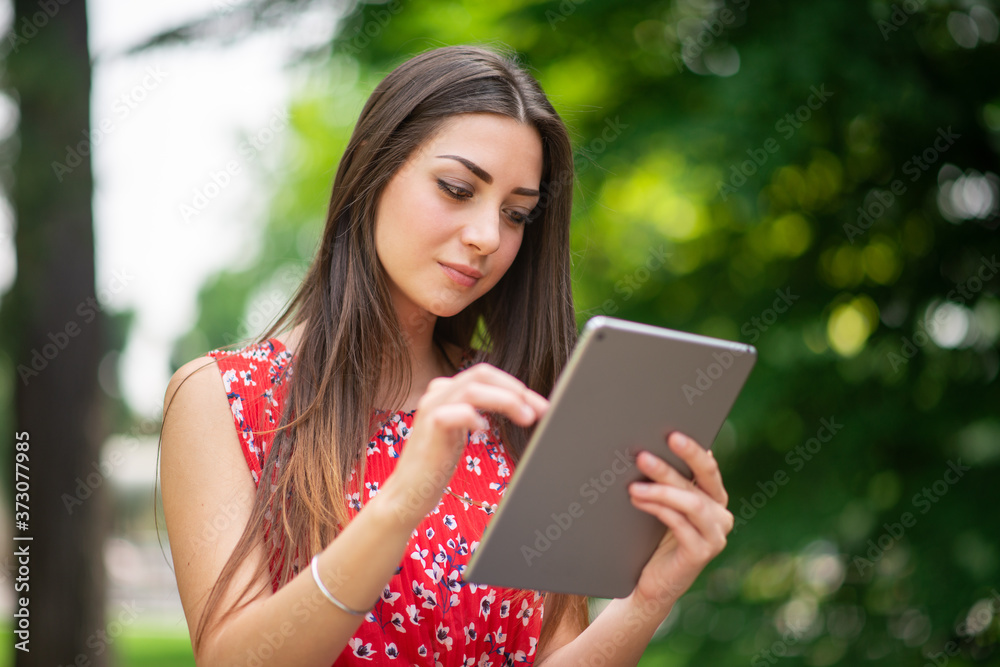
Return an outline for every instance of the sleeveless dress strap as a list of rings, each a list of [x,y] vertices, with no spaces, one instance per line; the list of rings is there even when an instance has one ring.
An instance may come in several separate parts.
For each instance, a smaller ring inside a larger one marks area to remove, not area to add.
[[[289,363],[291,355],[280,341],[272,338],[259,345],[253,345],[235,350],[214,350],[206,355],[215,359],[222,377],[243,453],[255,483],[259,483],[261,472],[275,434],[268,431],[277,427],[280,419],[285,389],[284,381],[293,373]]]

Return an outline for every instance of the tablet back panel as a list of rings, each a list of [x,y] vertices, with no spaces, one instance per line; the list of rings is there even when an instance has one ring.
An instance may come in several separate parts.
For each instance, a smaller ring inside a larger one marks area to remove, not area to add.
[[[607,598],[625,597],[631,593],[643,568],[667,529],[657,518],[632,506],[627,489],[629,482],[645,478],[635,465],[635,456],[642,448],[654,452],[691,479],[691,471],[666,445],[666,435],[676,429],[688,434],[705,447],[711,446],[755,362],[756,350],[751,346],[600,316],[588,320],[569,362],[550,395],[550,409],[538,423],[500,503],[462,577],[467,581],[514,588],[526,588]]]

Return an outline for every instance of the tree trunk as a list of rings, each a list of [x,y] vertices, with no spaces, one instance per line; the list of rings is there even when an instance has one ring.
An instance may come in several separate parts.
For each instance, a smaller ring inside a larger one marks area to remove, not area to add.
[[[22,440],[27,433],[29,487],[26,523],[13,525],[14,549],[28,549],[27,561],[14,557],[15,579],[26,562],[28,588],[15,592],[15,612],[20,598],[28,598],[29,651],[16,650],[16,666],[108,665],[117,626],[105,628],[106,577],[102,548],[109,529],[108,490],[99,467],[99,449],[107,434],[103,397],[96,374],[106,345],[100,291],[95,284],[89,99],[91,77],[86,8],[84,0],[15,0],[15,23],[3,46],[7,56],[8,84],[20,108],[19,147],[11,196],[16,217],[17,279],[3,303],[3,346],[12,353],[16,430]]]

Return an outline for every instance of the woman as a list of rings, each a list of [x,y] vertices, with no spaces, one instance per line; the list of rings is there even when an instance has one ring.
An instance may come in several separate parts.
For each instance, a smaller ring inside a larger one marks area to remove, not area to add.
[[[635,664],[657,626],[710,560],[723,549],[734,519],[712,454],[675,433],[670,444],[695,472],[696,486],[647,451],[636,462],[652,483],[629,487],[635,505],[670,527],[629,598],[616,599],[589,625],[585,597],[471,585],[460,576],[502,492],[576,340],[570,280],[569,235],[573,165],[567,130],[535,80],[508,57],[481,48],[449,46],[416,56],[388,74],[368,99],[338,168],[320,250],[290,306],[260,341],[230,352],[217,350],[178,369],[166,390],[162,440],[162,495],[176,575],[198,665],[295,665],[299,667],[405,661],[416,664]]]

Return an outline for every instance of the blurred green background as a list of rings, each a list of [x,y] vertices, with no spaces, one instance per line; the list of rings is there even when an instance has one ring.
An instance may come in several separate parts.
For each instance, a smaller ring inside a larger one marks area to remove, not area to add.
[[[280,161],[270,168],[269,210],[251,269],[225,271],[207,281],[200,292],[197,322],[173,347],[173,367],[264,328],[235,332],[277,288],[282,295],[311,258],[320,234],[334,169],[365,97],[392,67],[420,51],[451,43],[502,44],[514,48],[539,80],[572,131],[577,169],[572,230],[573,280],[579,323],[602,314],[751,343],[759,349],[759,362],[714,446],[738,522],[727,546],[677,605],[643,658],[642,665],[855,665],[869,662],[897,666],[999,664],[998,471],[1000,448],[998,224],[1000,220],[1000,56],[997,3],[990,0],[737,2],[568,0],[541,2],[492,1],[359,4],[348,12],[331,43],[302,59]],[[184,633],[176,661],[130,626],[119,644],[123,664],[193,665]],[[163,35],[147,48],[183,48],[216,36],[209,20]],[[301,12],[310,2],[249,3],[226,9],[265,21],[246,7],[268,6],[272,12]],[[111,432],[134,431],[136,419],[118,403]],[[14,395],[18,357],[7,351],[5,392]],[[128,316],[113,323],[107,347],[128,338]],[[280,309],[264,306],[268,321]]]

